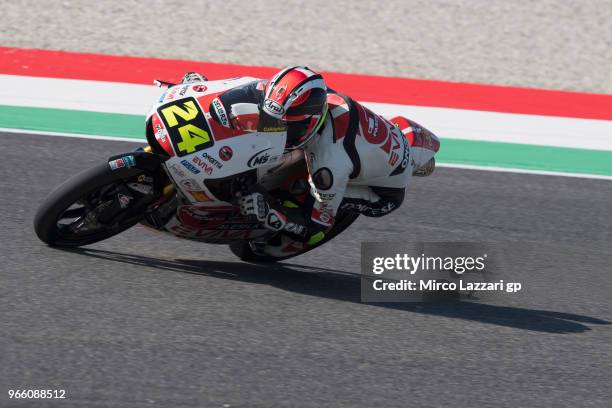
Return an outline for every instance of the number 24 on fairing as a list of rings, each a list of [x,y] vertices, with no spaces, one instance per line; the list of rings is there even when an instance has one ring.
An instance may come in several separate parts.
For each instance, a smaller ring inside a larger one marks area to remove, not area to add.
[[[183,156],[212,146],[214,143],[210,135],[210,130],[203,113],[197,102],[192,98],[187,98],[162,106],[157,110],[165,124],[178,156]]]

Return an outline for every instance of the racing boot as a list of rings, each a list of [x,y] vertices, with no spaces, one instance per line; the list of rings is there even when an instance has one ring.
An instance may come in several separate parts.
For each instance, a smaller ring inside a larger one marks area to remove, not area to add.
[[[414,176],[421,177],[425,177],[430,175],[434,172],[435,168],[435,158],[432,157],[429,161],[422,166],[414,170],[412,175]]]

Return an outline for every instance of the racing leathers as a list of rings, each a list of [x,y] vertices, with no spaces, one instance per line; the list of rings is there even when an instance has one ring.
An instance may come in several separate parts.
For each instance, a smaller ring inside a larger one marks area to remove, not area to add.
[[[312,208],[310,216],[309,237],[310,242],[321,240],[332,226],[338,211],[355,212],[372,217],[384,216],[398,208],[403,202],[405,191],[412,174],[409,143],[397,126],[346,96],[328,92],[329,115],[319,135],[304,149],[308,168]]]
[[[339,211],[358,213],[371,217],[383,216],[395,210],[402,204],[407,186],[414,171],[418,175],[427,175],[433,171],[433,160],[424,168],[417,168],[411,155],[410,134],[422,134],[437,143],[437,139],[426,129],[405,118],[395,118],[393,123],[346,96],[328,89],[327,100],[329,109],[323,125],[313,139],[301,148],[305,156],[308,172],[309,194],[303,203],[298,205],[290,200],[278,203],[263,190],[254,190],[238,198],[242,214],[254,216],[270,230],[284,232],[296,240],[313,244],[321,241],[332,227]],[[213,118],[227,126],[264,130],[268,126],[275,126],[258,107],[262,105],[262,91],[267,81],[260,80],[229,90],[219,96],[225,112],[229,113],[230,120],[221,120],[213,113]],[[287,132],[291,132],[290,123]]]

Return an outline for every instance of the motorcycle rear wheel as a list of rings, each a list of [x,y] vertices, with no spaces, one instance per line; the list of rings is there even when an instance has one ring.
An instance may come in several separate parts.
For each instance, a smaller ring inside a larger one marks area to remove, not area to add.
[[[326,243],[341,233],[346,229],[359,217],[359,213],[340,213],[336,218],[336,222],[324,239],[315,245],[301,252],[284,257],[276,257],[268,255],[261,255],[254,253],[247,241],[240,241],[229,245],[231,252],[245,262],[251,262],[270,263],[288,259],[305,253]]]

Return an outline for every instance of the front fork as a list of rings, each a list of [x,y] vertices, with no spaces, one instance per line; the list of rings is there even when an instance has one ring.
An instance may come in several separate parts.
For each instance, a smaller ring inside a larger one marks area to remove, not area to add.
[[[128,179],[133,178],[135,170],[140,170],[143,184],[148,184],[153,188],[150,194],[142,191],[138,191],[138,183],[133,183],[127,182],[126,186],[132,190],[134,196],[138,196],[143,199],[153,193],[154,197],[147,197],[151,202],[147,206],[147,216],[142,222],[143,224],[157,229],[161,229],[176,210],[176,192],[175,187],[162,165],[166,161],[167,157],[153,153],[150,146],[138,149],[134,151],[113,156],[108,159],[110,167],[115,171],[121,173]],[[150,182],[146,179],[153,178]],[[134,204],[140,200],[134,200]],[[140,188],[144,188],[141,184]]]

